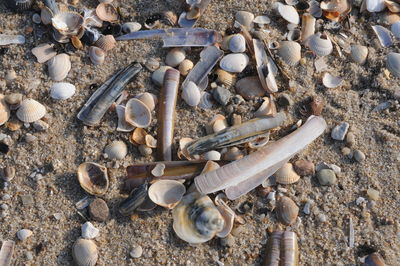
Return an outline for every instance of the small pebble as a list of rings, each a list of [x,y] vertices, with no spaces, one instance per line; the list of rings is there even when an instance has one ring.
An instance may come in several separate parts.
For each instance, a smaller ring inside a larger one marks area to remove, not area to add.
[[[25,256],[27,261],[30,261],[34,259],[33,254],[32,252],[28,251],[26,253],[25,251]]]
[[[319,222],[323,223],[327,222],[327,218],[325,214],[321,213],[317,215],[317,218]]]
[[[225,238],[221,238],[221,245],[224,247],[233,247],[235,243],[235,237],[230,234],[228,234]]]
[[[36,130],[41,131],[45,131],[49,128],[49,124],[48,124],[42,120],[38,120],[38,121],[33,122],[33,126]]]
[[[350,132],[348,134],[347,132],[346,138],[346,142],[350,147],[354,145],[355,143],[355,137],[354,133]]]
[[[305,214],[309,215],[311,212],[311,205],[314,203],[313,200],[308,200],[305,205],[303,211]]]
[[[15,174],[16,172],[14,167],[12,166],[6,166],[3,170],[3,176],[4,180],[8,182],[12,180],[15,176]]]
[[[29,133],[28,132],[25,136],[25,141],[28,143],[32,143],[36,141],[37,139],[37,137]]]
[[[16,72],[12,69],[8,70],[10,71],[7,71],[5,78],[5,79],[7,82],[11,82],[15,80],[17,77],[17,76]]]
[[[343,147],[341,151],[343,155],[351,158],[353,156],[349,156],[351,155],[351,149],[347,147]]]
[[[231,97],[231,94],[229,90],[223,87],[218,86],[217,88],[213,90],[213,96],[215,100],[219,103],[224,106],[228,103]]]
[[[1,209],[5,211],[7,211],[9,208],[10,207],[6,204],[4,203],[3,202],[0,206]]]
[[[233,103],[238,105],[244,103],[245,101],[243,97],[241,95],[237,94],[232,98],[232,101]]]
[[[364,161],[366,156],[365,155],[364,153],[359,150],[355,150],[353,154],[354,159],[358,162],[360,162]]]
[[[88,239],[92,239],[98,236],[99,234],[99,229],[95,228],[92,223],[88,222],[85,222],[81,227],[82,237]]]
[[[105,222],[109,217],[109,209],[106,202],[103,199],[97,198],[91,202],[89,206],[89,213],[92,219],[99,222]]]
[[[143,250],[141,246],[136,246],[138,247],[133,248],[131,252],[130,251],[130,256],[133,258],[140,258],[142,256]]]
[[[336,184],[336,175],[334,171],[330,169],[323,169],[318,172],[317,173],[317,177],[319,181],[320,184],[324,186],[330,186]]]
[[[370,200],[378,201],[380,196],[379,193],[380,195],[379,191],[371,188],[370,187],[367,191],[367,194]]]
[[[33,233],[31,230],[27,229],[21,229],[21,230],[17,232],[17,238],[22,241],[23,241],[30,237]]]
[[[291,96],[285,93],[282,93],[277,100],[278,105],[280,105],[280,106],[285,108],[286,107],[293,105],[293,101]]]
[[[347,122],[343,122],[339,125],[338,125],[334,128],[333,129],[331,133],[331,137],[336,140],[344,140],[344,139],[349,128],[349,124]]]

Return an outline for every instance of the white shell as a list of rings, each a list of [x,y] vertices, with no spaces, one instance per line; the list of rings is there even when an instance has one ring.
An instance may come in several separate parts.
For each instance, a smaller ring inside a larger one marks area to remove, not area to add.
[[[166,164],[161,163],[157,163],[153,169],[151,170],[151,174],[156,177],[160,177],[164,175],[164,171],[166,166],[164,165]]]
[[[153,72],[151,77],[153,82],[158,86],[161,87],[163,85],[164,77],[166,71],[172,67],[168,66],[162,66],[157,69],[157,70]]]
[[[224,70],[229,72],[238,73],[242,72],[245,69],[249,62],[249,58],[246,54],[242,53],[232,53],[234,54],[229,54],[223,57],[220,62],[220,67]]]
[[[234,223],[235,213],[226,203],[222,198],[226,198],[226,194],[221,193],[216,196],[215,201],[216,206],[224,220],[224,226],[222,230],[216,234],[218,237],[223,238],[227,236],[231,231],[233,228]]]
[[[118,119],[117,131],[124,132],[131,132],[135,127],[126,122],[125,117],[125,106],[121,105],[117,105],[116,108]]]
[[[153,111],[154,110],[156,105],[158,101],[157,96],[151,93],[145,92],[146,93],[141,93],[134,97],[136,98],[143,102],[149,109],[151,111]]]
[[[71,97],[75,94],[76,89],[74,85],[73,84],[61,82],[62,83],[56,83],[51,86],[50,91],[50,97],[56,100],[63,100],[67,99]]]
[[[2,94],[0,94],[0,125],[2,125],[7,122],[10,116],[10,110],[5,100],[4,101],[5,96]]]
[[[44,106],[38,102],[32,99],[26,99],[21,102],[19,109],[18,109],[16,114],[19,120],[20,120],[25,123],[31,123],[36,121],[40,119],[46,114],[46,110]]]
[[[352,58],[356,63],[363,64],[365,63],[368,55],[368,49],[366,46],[358,45],[351,45],[351,56]]]
[[[17,238],[22,241],[26,240],[28,238],[33,235],[33,232],[31,230],[27,229],[22,229],[17,232]]]
[[[48,64],[48,70],[50,78],[54,80],[55,81],[60,81],[64,79],[68,74],[71,68],[71,64],[69,56],[66,54],[60,54],[50,59],[47,64]]]
[[[204,159],[207,160],[213,161],[217,161],[221,159],[221,153],[217,151],[213,150],[212,150],[210,151],[209,151],[203,154]]]
[[[232,36],[229,41],[229,49],[234,53],[240,53],[245,52],[246,48],[246,44],[245,39],[242,34],[236,34]]]
[[[303,42],[307,41],[307,39],[315,33],[315,29],[316,19],[312,15],[308,13],[304,13],[302,16],[301,38],[301,39]]]
[[[89,49],[89,57],[91,61],[94,65],[99,65],[103,63],[105,59],[106,53],[105,51],[100,48],[95,46],[91,46]]]
[[[271,21],[271,19],[267,16],[258,16],[252,21],[255,23],[261,25],[269,24]]]
[[[41,44],[31,50],[32,54],[36,57],[38,62],[41,63],[43,63],[49,60],[58,54],[56,52],[53,48],[53,45],[44,43],[45,44]]]
[[[185,186],[181,182],[174,180],[161,180],[156,182],[149,187],[148,194],[150,199],[156,204],[163,207],[167,208],[172,209],[179,203],[186,191]]]
[[[248,28],[252,28],[253,23],[252,23],[254,19],[254,14],[251,13],[246,11],[237,11],[235,15],[235,20],[243,26],[247,27]]]
[[[167,65],[172,67],[176,67],[185,59],[186,55],[185,51],[183,49],[179,48],[175,48],[171,50],[170,50],[167,55],[165,61]]]
[[[338,87],[342,84],[343,80],[343,79],[334,76],[327,72],[326,72],[323,77],[323,79],[322,81],[324,86],[328,88],[334,88]]]
[[[300,20],[300,19],[299,15],[297,11],[293,6],[285,5],[281,3],[277,2],[277,8],[278,12],[282,17],[283,18],[290,23],[297,24],[299,24]]]
[[[190,106],[194,107],[198,105],[200,103],[201,95],[200,91],[198,87],[194,82],[190,81],[189,81],[187,85],[188,86],[183,87],[182,90],[182,99]]]
[[[400,21],[399,21],[395,22],[395,23],[391,25],[391,30],[394,36],[398,39],[400,39]]]
[[[120,160],[124,159],[127,154],[127,145],[122,141],[113,141],[105,147],[104,152],[108,157],[110,159],[115,159]]]
[[[293,166],[291,163],[286,163],[274,173],[275,178],[277,183],[282,184],[292,184],[297,182],[300,178],[300,176],[294,171]]]
[[[400,55],[399,53],[395,53],[391,52],[387,55],[386,60],[386,66],[394,76],[399,77],[400,77]]]
[[[381,45],[384,47],[388,47],[392,45],[393,44],[390,31],[384,27],[379,25],[372,26],[372,27],[379,40]]]
[[[140,23],[134,22],[127,22],[122,25],[122,31],[125,33],[129,33],[139,31],[141,28],[142,27]]]
[[[330,54],[333,50],[333,46],[331,41],[328,36],[324,35],[321,35],[321,33],[316,33],[308,38],[308,45],[309,47],[316,55],[321,56],[325,56]]]
[[[292,41],[284,41],[280,43],[280,48],[278,49],[278,53],[279,55],[285,63],[291,66],[295,65],[300,61],[301,57],[301,47],[299,43]]]
[[[128,123],[139,128],[144,128],[149,126],[151,122],[151,118],[152,118],[150,109],[141,101],[135,98],[131,98],[126,104],[125,113],[125,118]]]
[[[85,239],[78,239],[74,244],[72,248],[72,255],[75,263],[79,266],[94,266],[96,263],[98,259],[98,252],[97,247],[94,241]]]
[[[366,0],[366,7],[369,12],[379,12],[384,10],[385,8],[385,0]]]

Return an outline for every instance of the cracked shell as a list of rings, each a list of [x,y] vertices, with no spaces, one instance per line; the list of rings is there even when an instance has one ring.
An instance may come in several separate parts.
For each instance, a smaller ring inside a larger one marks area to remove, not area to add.
[[[109,181],[107,172],[107,168],[103,166],[93,162],[86,162],[79,165],[77,172],[79,182],[82,188],[91,195],[100,196],[105,194],[107,190],[109,185]]]
[[[47,64],[48,64],[48,70],[50,78],[55,81],[60,81],[66,78],[71,68],[71,66],[70,57],[66,54],[59,54],[49,60]]]
[[[25,100],[21,102],[20,106],[17,111],[16,115],[17,115],[18,119],[25,123],[31,123],[36,121],[42,118],[46,113],[46,108],[40,103],[35,100],[31,99],[25,99]]]

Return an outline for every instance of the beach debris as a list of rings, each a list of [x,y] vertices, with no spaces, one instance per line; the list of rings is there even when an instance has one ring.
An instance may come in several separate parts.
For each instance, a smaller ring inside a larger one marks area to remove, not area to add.
[[[254,38],[253,41],[254,53],[255,55],[257,72],[262,85],[265,90],[270,93],[277,92],[278,88],[275,80],[275,76],[277,72],[277,69],[271,58],[267,56],[263,42]]]
[[[138,128],[145,128],[149,126],[151,122],[152,117],[150,109],[148,108],[146,104],[139,100],[135,98],[131,98],[126,104],[125,109],[125,118],[126,122]]]
[[[337,181],[336,175],[334,171],[330,169],[322,169],[317,172],[317,178],[319,182],[322,186],[331,186],[336,184],[336,179]]]
[[[89,57],[91,61],[94,65],[101,65],[105,60],[106,52],[102,49],[98,47],[94,46],[90,46],[89,49]]]
[[[128,148],[127,150],[127,145],[122,141],[113,141],[105,147],[104,152],[107,156],[107,158],[111,159],[122,160],[127,154]]]
[[[90,222],[85,222],[81,227],[81,234],[83,238],[87,239],[91,239],[96,238],[99,234],[99,229],[95,228],[93,224]]]
[[[287,225],[291,225],[295,223],[298,216],[299,209],[295,202],[288,197],[284,196],[283,196],[279,198],[278,199],[276,203],[276,210],[275,208],[277,218],[282,224]]]
[[[11,240],[4,240],[0,251],[0,265],[5,266],[10,266],[11,264],[14,251],[15,242]]]
[[[94,241],[92,240],[85,239],[81,238],[79,238],[74,244],[72,248],[72,255],[75,263],[79,266],[93,266],[97,263],[98,257],[98,250],[96,245]]]
[[[318,32],[318,33],[311,35],[307,40],[307,46],[318,56],[326,56],[330,54],[333,50],[333,46],[331,41],[329,37],[325,34],[322,34]]]
[[[100,198],[96,198],[88,205],[88,209],[90,217],[95,221],[100,222],[104,222],[108,220],[110,213],[109,209],[106,202],[102,199]]]
[[[17,232],[17,237],[20,241],[24,241],[29,238],[29,237],[33,235],[33,232],[31,230],[27,229],[22,229]]]
[[[75,94],[76,89],[74,85],[69,83],[61,82],[60,83],[56,83],[51,86],[50,89],[50,97],[56,100],[65,100],[71,97]]]
[[[348,130],[350,126],[349,123],[345,122],[342,122],[342,123],[336,126],[332,129],[331,135],[332,139],[337,140],[343,141],[344,140]]]
[[[40,63],[44,63],[46,62],[57,55],[57,54],[53,47],[55,46],[51,44],[42,43],[44,44],[41,44],[31,50],[32,54],[36,57],[38,62]]]
[[[292,184],[297,182],[300,178],[300,176],[294,171],[293,166],[291,163],[285,163],[282,167],[275,172],[274,175],[275,178],[277,183],[288,185],[286,184]]]
[[[146,182],[144,183],[138,187],[132,190],[128,198],[127,198],[120,203],[118,208],[120,213],[125,216],[128,216],[132,214],[141,204],[145,202],[146,198],[148,195],[148,183]]]
[[[0,125],[2,125],[6,123],[9,120],[10,116],[10,109],[5,99],[5,96],[2,94],[0,94]]]
[[[336,88],[342,85],[343,81],[344,80],[339,77],[334,76],[327,72],[325,72],[322,79],[323,85],[327,88]]]
[[[104,195],[107,191],[109,185],[109,181],[107,172],[107,168],[103,166],[93,162],[86,162],[81,164],[80,164],[77,170],[78,180],[82,188],[89,194],[99,196]]]
[[[359,64],[361,65],[365,63],[367,59],[368,53],[368,48],[365,46],[354,44],[356,45],[351,45],[351,56],[353,60],[354,61]]]
[[[18,119],[25,123],[31,123],[36,121],[42,118],[46,113],[46,108],[40,103],[35,100],[31,99],[26,99],[21,102],[21,103],[16,113]]]
[[[374,25],[376,26],[371,26],[377,36],[380,43],[382,47],[388,47],[392,45],[393,43],[390,30],[384,27],[379,25]]]
[[[71,63],[69,55],[65,54],[59,54],[47,61],[49,75],[52,80],[56,81],[60,81],[66,78],[71,68]]]
[[[390,52],[386,57],[386,66],[393,75],[397,77],[400,77],[400,54],[398,53]]]
[[[150,186],[148,193],[150,199],[156,204],[165,208],[172,209],[179,203],[186,191],[185,186],[181,182],[174,180],[159,180]]]
[[[267,243],[267,253],[263,264],[267,266],[278,265],[282,263],[285,265],[291,265],[295,266],[299,265],[299,253],[298,246],[297,237],[296,233],[288,231],[283,232],[281,231],[274,231],[269,237]]]
[[[0,34],[0,46],[3,46],[13,44],[24,44],[25,42],[26,41],[24,36],[20,35],[16,35]]]

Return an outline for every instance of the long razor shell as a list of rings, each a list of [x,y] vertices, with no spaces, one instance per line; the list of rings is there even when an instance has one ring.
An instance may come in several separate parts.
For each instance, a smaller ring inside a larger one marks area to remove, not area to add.
[[[257,66],[256,66],[259,78],[264,89],[270,93],[277,92],[278,90],[274,75],[276,72],[276,66],[274,66],[272,60],[266,54],[263,42],[257,39],[253,39],[254,50]]]
[[[308,120],[304,125],[297,130],[281,139],[264,147],[253,153],[244,157],[244,158],[226,165],[214,171],[197,176],[194,181],[198,190],[199,191],[206,194],[215,192],[233,186],[235,186],[244,181],[255,176],[261,172],[266,170],[271,167],[275,168],[277,164],[282,165],[282,161],[286,161],[303,149],[320,135],[321,135],[327,126],[325,121],[322,117],[312,116]],[[243,191],[248,190],[243,187]],[[230,198],[230,195],[226,195]]]
[[[140,71],[143,67],[138,63],[132,63],[125,68],[120,70],[109,79],[99,88],[95,92],[89,99],[85,104],[76,117],[82,121],[87,125],[93,126],[99,123],[101,119],[113,103],[119,96],[122,92],[125,87]]]
[[[6,240],[5,242],[4,240],[0,251],[0,265],[3,266],[7,266],[11,265],[11,263],[13,255],[14,250],[15,242],[10,240]]]
[[[304,42],[311,36],[315,33],[315,29],[316,19],[312,15],[308,13],[304,13],[302,16],[301,36],[301,41]]]

